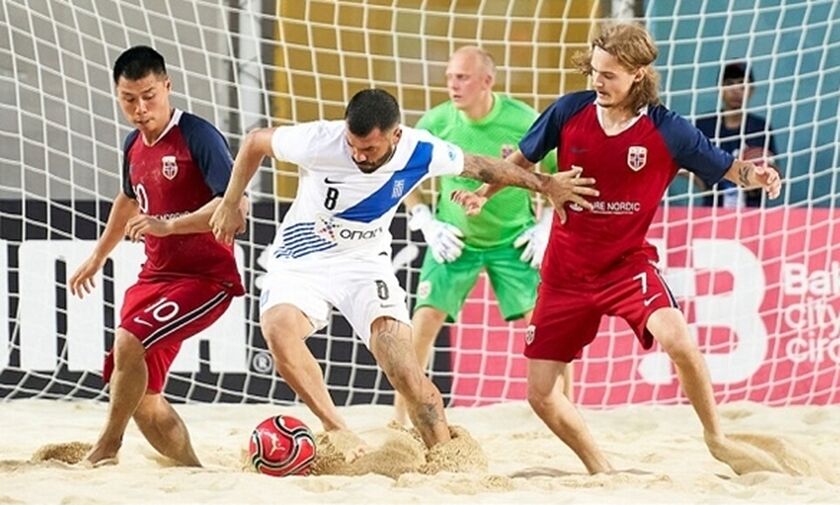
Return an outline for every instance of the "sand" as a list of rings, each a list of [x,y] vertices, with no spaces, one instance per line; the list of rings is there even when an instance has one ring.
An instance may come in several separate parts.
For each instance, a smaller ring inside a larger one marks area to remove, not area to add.
[[[327,467],[327,472],[351,474],[282,478],[269,477],[242,470],[242,457],[251,429],[268,416],[280,413],[297,416],[318,432],[321,427],[304,407],[261,405],[176,405],[190,429],[197,454],[206,468],[179,468],[155,453],[132,424],[127,432],[118,465],[84,469],[55,460],[55,444],[78,443],[68,448],[77,453],[96,438],[106,412],[105,403],[20,400],[0,404],[0,503],[78,504],[133,503],[437,503],[838,503],[840,491],[835,470],[840,468],[840,406],[771,408],[754,404],[738,403],[721,406],[724,427],[734,440],[756,450],[781,472],[758,471],[739,475],[711,455],[704,443],[698,422],[688,406],[638,406],[605,411],[584,411],[584,417],[615,468],[629,471],[612,475],[588,476],[577,458],[535,417],[525,403],[510,403],[478,408],[447,409],[456,436],[451,446],[428,452],[408,432],[387,426],[392,409],[382,406],[356,406],[342,409],[348,424],[372,449],[352,465]]]

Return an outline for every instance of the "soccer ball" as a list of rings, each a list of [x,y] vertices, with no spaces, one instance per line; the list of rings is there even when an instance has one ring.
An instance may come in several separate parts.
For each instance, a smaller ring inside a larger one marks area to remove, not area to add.
[[[308,475],[316,453],[316,448],[313,436],[309,428],[301,421],[295,417],[283,415],[278,415],[269,418],[260,423],[254,430],[250,438],[249,449],[250,459],[253,467],[258,471],[269,476]]]

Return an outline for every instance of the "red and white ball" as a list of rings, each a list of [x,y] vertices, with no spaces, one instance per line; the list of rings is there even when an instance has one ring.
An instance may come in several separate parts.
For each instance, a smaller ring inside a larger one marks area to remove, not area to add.
[[[263,421],[255,428],[251,436],[249,446],[250,460],[255,469],[264,474],[273,476],[308,475],[316,453],[315,441],[311,431],[304,423],[295,417],[284,415],[277,415]]]

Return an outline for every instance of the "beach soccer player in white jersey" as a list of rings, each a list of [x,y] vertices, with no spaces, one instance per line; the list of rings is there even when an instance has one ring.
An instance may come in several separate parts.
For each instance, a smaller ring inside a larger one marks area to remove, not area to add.
[[[527,171],[503,160],[467,155],[454,145],[400,124],[400,110],[395,98],[383,90],[369,89],[356,93],[347,105],[344,121],[318,121],[283,127],[252,130],[246,137],[235,160],[231,181],[220,205],[209,222],[218,240],[229,244],[243,223],[238,204],[248,183],[266,156],[295,163],[301,172],[298,192],[276,235],[260,302],[262,333],[272,353],[279,374],[319,418],[327,432],[347,429],[330,396],[319,366],[303,339],[327,324],[332,306],[345,316],[395,388],[406,400],[408,414],[428,448],[451,439],[439,391],[426,376],[414,354],[406,296],[392,270],[390,224],[401,200],[427,177],[439,175],[463,175],[498,184],[519,186],[544,193],[559,209],[568,201],[590,208],[585,196],[596,195],[592,179],[578,177],[579,173],[571,170],[550,176]]]

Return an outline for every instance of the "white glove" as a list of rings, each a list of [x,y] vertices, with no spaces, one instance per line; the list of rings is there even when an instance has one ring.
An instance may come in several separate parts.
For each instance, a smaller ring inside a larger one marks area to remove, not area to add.
[[[533,268],[539,269],[542,261],[549,236],[554,210],[551,208],[545,208],[541,217],[536,224],[519,235],[514,242],[514,247],[519,248],[525,246],[520,258],[524,262],[529,262]]]
[[[408,226],[411,231],[421,231],[434,259],[440,263],[455,261],[461,254],[465,243],[459,238],[464,236],[458,228],[450,224],[435,219],[427,205],[420,204],[413,207],[409,213]]]

